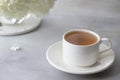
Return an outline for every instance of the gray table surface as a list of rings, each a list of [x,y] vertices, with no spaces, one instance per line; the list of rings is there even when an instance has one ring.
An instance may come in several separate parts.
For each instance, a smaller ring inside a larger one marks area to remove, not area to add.
[[[32,32],[27,34],[16,36],[0,36],[0,80],[119,80],[120,78],[120,49],[120,0],[57,0],[55,7],[50,13],[50,14],[43,19],[41,23],[39,28]],[[113,46],[113,50],[116,56],[115,62],[113,64],[108,70],[92,75],[87,75],[81,76],[83,75],[74,75],[66,73],[65,73],[54,68],[49,64],[46,58],[46,51],[49,46],[57,41],[60,41],[64,32],[71,29],[75,29],[76,28],[80,28],[89,29],[94,31],[98,33],[102,37],[107,37],[111,39]],[[22,47],[22,49],[23,50],[14,52],[15,51],[10,50],[10,47],[15,44],[16,44]]]

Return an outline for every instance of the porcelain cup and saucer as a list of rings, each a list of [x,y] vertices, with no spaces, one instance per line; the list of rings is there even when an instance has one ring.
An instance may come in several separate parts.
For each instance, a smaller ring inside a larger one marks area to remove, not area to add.
[[[48,61],[51,65],[57,69],[62,71],[65,72],[75,74],[81,74],[83,75],[88,74],[92,74],[97,73],[103,71],[107,69],[113,64],[115,57],[114,53],[112,49],[112,44],[110,40],[111,39],[105,38],[100,38],[100,36],[96,33],[90,30],[82,29],[76,29],[72,30],[65,32],[63,36],[63,40],[61,41],[59,41],[50,46],[47,51],[46,56]],[[79,45],[72,43],[66,39],[66,36],[71,33],[73,32],[83,32],[87,33],[96,37],[96,41],[90,44],[86,45]]]

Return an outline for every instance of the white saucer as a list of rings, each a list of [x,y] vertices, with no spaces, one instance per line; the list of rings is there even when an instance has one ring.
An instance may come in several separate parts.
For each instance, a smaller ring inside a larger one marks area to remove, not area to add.
[[[104,70],[105,70],[111,66],[114,61],[115,57],[114,53],[113,53],[112,49],[101,54],[99,59],[97,63],[89,67],[77,67],[66,64],[64,62],[62,58],[62,41],[58,41],[60,42],[57,42],[49,47],[46,54],[47,59],[50,64],[57,69],[68,73],[77,74],[91,74],[100,72]],[[101,44],[100,49],[101,50],[105,49],[106,48],[108,47],[104,44]]]

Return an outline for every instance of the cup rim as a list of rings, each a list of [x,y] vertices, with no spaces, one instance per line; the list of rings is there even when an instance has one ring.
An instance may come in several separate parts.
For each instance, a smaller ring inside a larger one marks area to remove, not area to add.
[[[85,29],[71,29],[73,30],[66,31],[63,35],[63,40],[69,44],[81,47],[87,47],[95,45],[100,42],[100,36],[95,32],[91,30]],[[65,38],[66,35],[71,32],[75,32],[73,31],[80,31],[89,33],[93,35],[97,38],[97,41],[94,43],[87,45],[79,45],[68,42]]]

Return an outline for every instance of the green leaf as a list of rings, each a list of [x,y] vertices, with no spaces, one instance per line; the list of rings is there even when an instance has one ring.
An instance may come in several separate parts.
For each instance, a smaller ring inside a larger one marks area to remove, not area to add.
[[[2,23],[0,21],[0,27],[2,27]]]

